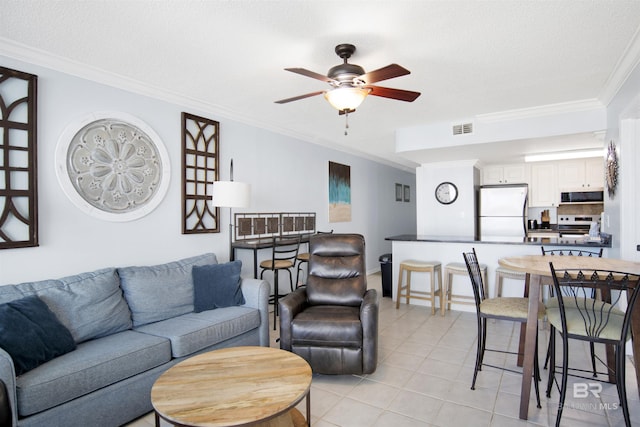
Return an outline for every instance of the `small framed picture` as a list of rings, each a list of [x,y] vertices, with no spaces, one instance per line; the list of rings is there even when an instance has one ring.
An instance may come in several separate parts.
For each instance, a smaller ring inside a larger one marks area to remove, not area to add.
[[[403,188],[402,184],[396,183],[395,186],[395,200],[401,202],[403,199]]]
[[[404,185],[404,202],[410,202],[410,186],[406,185]]]

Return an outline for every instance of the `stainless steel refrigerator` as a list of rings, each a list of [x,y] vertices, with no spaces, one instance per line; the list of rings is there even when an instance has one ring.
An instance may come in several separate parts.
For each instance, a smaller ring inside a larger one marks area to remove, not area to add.
[[[479,233],[481,238],[504,237],[508,237],[517,238],[526,236],[526,225],[528,190],[527,184],[514,184],[512,185],[495,185],[481,186],[479,192]]]

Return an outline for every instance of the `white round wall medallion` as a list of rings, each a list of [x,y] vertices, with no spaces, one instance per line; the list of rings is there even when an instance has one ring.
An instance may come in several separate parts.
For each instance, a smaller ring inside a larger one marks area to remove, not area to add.
[[[158,206],[168,189],[170,173],[169,157],[165,147],[156,132],[136,117],[120,112],[97,112],[67,126],[58,141],[55,156],[57,178],[64,192],[75,205],[86,213],[100,219],[111,221],[131,221],[145,216]]]

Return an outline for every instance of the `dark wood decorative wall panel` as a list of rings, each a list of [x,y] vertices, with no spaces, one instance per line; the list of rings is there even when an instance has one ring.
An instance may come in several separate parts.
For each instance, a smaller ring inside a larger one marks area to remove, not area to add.
[[[37,186],[37,76],[6,68],[0,66],[0,240],[0,249],[38,246],[38,209]]]
[[[219,215],[220,209],[211,205],[211,193],[213,182],[218,180],[219,152],[219,122],[182,112],[182,143],[183,171],[182,194],[183,207],[182,216],[182,234],[216,233],[220,232]]]
[[[235,227],[235,241],[246,240],[265,239],[275,237],[295,236],[305,234],[311,234],[315,233],[316,225],[316,216],[315,212],[311,213],[286,212],[282,213],[237,213],[234,215]]]

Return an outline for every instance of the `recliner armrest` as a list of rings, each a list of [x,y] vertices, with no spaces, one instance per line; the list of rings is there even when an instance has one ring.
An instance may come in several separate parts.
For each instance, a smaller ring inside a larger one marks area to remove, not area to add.
[[[302,287],[287,295],[283,298],[279,300],[280,320],[280,348],[284,350],[291,351],[292,336],[291,333],[291,325],[294,317],[308,306],[306,288]]]
[[[365,294],[360,309],[360,316],[363,332],[363,373],[373,373],[377,366],[378,344],[378,323],[379,301],[376,289],[368,289]]]
[[[377,318],[379,302],[376,289],[368,289],[363,297],[363,301],[361,305],[360,310],[361,319],[368,316],[375,315],[376,320]],[[375,309],[375,313],[371,312]]]

